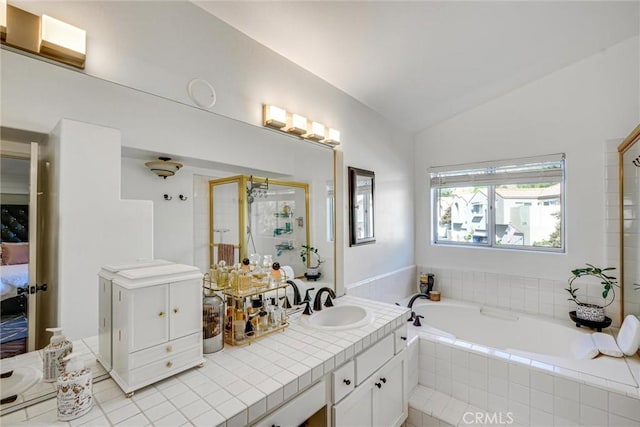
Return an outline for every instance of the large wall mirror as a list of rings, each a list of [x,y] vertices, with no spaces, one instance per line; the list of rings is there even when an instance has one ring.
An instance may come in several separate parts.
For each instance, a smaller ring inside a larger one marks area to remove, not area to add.
[[[640,316],[640,142],[640,124],[623,142],[619,147],[620,189],[620,251],[621,267],[622,309],[623,317],[629,314]]]
[[[374,204],[375,172],[353,167],[348,167],[349,193],[349,213],[350,235],[350,246],[375,243],[374,222]]]
[[[263,218],[253,226],[252,232],[258,252],[258,234],[262,234],[274,256],[289,257],[299,261],[298,251],[290,250],[285,245],[299,246],[304,240],[303,236],[323,254],[323,281],[335,285],[335,224],[334,194],[335,154],[331,148],[218,115],[214,113],[97,78],[3,48],[0,49],[2,68],[0,75],[2,90],[1,106],[3,127],[48,135],[62,118],[119,130],[121,137],[121,163],[113,165],[113,170],[120,170],[121,198],[141,203],[153,203],[153,257],[195,265],[205,272],[209,267],[209,181],[241,175],[269,180],[269,194],[253,203],[253,213],[264,212]],[[72,281],[43,280],[49,285],[48,296],[51,313],[36,332],[46,338],[36,348],[46,345],[49,334],[44,334],[44,327],[57,326],[54,319],[62,319],[58,310],[62,303],[76,300],[78,287],[89,293],[74,310],[64,313],[62,325],[71,339],[83,346],[87,359],[93,358],[98,334],[98,272],[102,265],[121,262],[105,257],[95,264],[86,260],[101,244],[101,239],[91,239],[89,244],[82,246],[64,261],[66,270],[86,270],[87,274]],[[51,397],[53,391],[50,383],[35,386],[12,402],[0,406],[1,415]],[[163,181],[148,170],[143,163],[165,154],[185,164],[175,176]],[[2,372],[26,364],[41,367],[41,354],[32,351],[1,362]],[[99,221],[104,229],[110,224],[110,218],[102,218],[100,209],[93,209],[90,221]],[[277,185],[279,181],[303,183],[309,190],[292,189]],[[87,185],[98,187],[102,177],[97,174],[86,174]],[[213,233],[221,243],[230,242],[231,232]],[[95,164],[104,160],[84,158],[84,164]],[[164,199],[163,194],[173,195],[171,202]],[[291,211],[291,217],[274,215]],[[43,233],[57,233],[61,231],[51,228]],[[105,377],[96,369],[97,380]],[[82,230],[76,228],[75,235],[84,235]],[[309,199],[306,209],[305,193]],[[222,224],[221,229],[233,227]],[[85,140],[91,142],[91,134]]]

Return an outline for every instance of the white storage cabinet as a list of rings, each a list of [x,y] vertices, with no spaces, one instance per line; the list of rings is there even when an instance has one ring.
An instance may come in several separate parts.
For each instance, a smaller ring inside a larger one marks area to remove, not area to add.
[[[333,412],[334,427],[369,427],[374,426],[399,427],[406,420],[408,413],[406,358],[406,353],[401,347],[396,355],[395,336],[396,334],[392,333],[355,358],[355,372],[350,370],[349,363],[337,371],[333,378],[334,401]],[[351,378],[355,379],[356,387],[351,391],[344,387],[352,384]],[[398,334],[403,334],[404,330],[398,330]]]
[[[110,374],[115,381],[129,397],[138,389],[203,363],[202,350],[202,275],[196,267],[179,264],[172,264],[118,272],[113,279],[112,298],[112,340],[113,368]]]

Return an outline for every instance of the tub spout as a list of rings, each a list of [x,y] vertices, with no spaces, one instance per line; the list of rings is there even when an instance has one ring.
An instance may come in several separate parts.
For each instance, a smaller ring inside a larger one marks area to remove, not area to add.
[[[408,304],[408,308],[412,309],[412,307],[416,299],[421,298],[429,299],[429,295],[424,293],[417,293],[412,296]]]

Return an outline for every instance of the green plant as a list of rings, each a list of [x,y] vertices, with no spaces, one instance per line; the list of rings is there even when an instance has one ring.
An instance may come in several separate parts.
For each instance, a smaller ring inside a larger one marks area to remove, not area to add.
[[[605,300],[611,292],[612,296],[611,300],[607,305],[611,304],[615,298],[615,287],[619,287],[616,277],[610,275],[605,272],[615,270],[615,267],[600,268],[587,263],[587,267],[584,267],[571,270],[572,276],[569,280],[569,286],[565,289],[570,295],[569,300],[573,301],[579,304],[581,304],[576,294],[579,288],[573,288],[573,282],[577,279],[584,276],[591,276],[600,279],[603,286],[602,296]]]
[[[300,256],[304,264],[307,265],[307,261],[312,262],[313,257],[315,257],[318,263],[314,266],[310,266],[310,268],[318,268],[323,261],[318,253],[318,249],[313,247],[309,245],[301,245]]]

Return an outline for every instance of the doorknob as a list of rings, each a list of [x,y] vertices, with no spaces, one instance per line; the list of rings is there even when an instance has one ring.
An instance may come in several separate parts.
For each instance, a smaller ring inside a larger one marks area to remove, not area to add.
[[[48,285],[45,283],[46,284],[31,286],[29,288],[29,292],[30,294],[34,294],[40,291],[45,291],[48,289]],[[22,292],[18,291],[18,295],[19,294]]]

